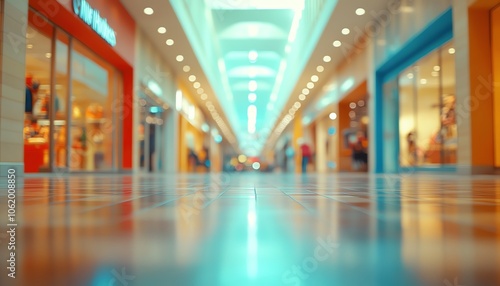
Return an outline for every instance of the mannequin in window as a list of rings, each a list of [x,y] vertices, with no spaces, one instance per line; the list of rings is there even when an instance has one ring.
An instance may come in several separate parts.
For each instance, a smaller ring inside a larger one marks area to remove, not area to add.
[[[37,81],[33,81],[31,77],[26,78],[25,100],[25,113],[27,113],[32,114],[34,105],[38,98],[37,97],[38,92],[39,88],[39,84]]]

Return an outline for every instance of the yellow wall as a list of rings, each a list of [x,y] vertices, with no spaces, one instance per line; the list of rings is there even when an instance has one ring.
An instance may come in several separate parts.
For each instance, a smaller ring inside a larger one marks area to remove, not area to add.
[[[302,113],[302,111],[300,110],[295,113],[293,130],[293,148],[295,151],[295,172],[297,173],[301,173],[302,171],[302,158],[300,150],[300,147],[298,143],[298,139],[303,137]]]
[[[200,155],[203,148],[204,138],[205,134],[200,130],[195,127],[181,114],[179,122],[179,159],[178,157],[179,165],[179,172],[192,172],[196,171],[196,166],[190,166],[188,158],[189,152],[189,143],[187,139],[187,134],[192,134],[194,139],[194,150],[197,155]],[[185,99],[192,104],[195,105],[189,92],[182,83],[178,83],[179,89],[182,91],[184,99]]]

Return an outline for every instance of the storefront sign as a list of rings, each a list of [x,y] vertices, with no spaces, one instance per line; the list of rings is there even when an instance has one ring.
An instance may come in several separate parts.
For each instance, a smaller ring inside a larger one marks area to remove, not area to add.
[[[98,34],[107,42],[114,47],[116,44],[116,35],[115,30],[111,28],[107,22],[107,19],[101,17],[99,12],[91,7],[89,3],[85,0],[73,0],[73,9],[75,14],[77,15]]]

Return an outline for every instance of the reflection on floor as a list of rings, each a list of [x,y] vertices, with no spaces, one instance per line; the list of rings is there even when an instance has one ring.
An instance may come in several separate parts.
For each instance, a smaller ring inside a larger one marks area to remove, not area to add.
[[[228,285],[443,285],[447,286],[500,285],[500,178],[426,175],[400,176],[393,175],[375,176],[354,174],[297,176],[293,175],[223,174],[219,175],[139,176],[100,176],[32,177],[18,183],[17,215],[16,280],[6,276],[7,243],[4,236],[0,238],[1,269],[0,285],[145,285]],[[0,201],[2,211],[7,204],[6,192],[1,192]],[[2,230],[7,224],[7,211],[0,216]]]

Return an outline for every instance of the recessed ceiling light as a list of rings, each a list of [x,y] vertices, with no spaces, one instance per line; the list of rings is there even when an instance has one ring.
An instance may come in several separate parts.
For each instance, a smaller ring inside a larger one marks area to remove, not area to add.
[[[201,84],[199,82],[195,82],[193,85],[193,87],[197,89],[201,87]]]
[[[335,112],[331,112],[333,113],[330,113],[329,117],[332,121],[333,120],[337,119],[338,116],[337,115]]]
[[[362,107],[365,106],[365,101],[364,100],[360,100],[359,102],[358,100],[358,106]]]
[[[309,89],[313,89],[315,87],[314,83],[310,82],[307,84],[307,88]]]
[[[331,60],[332,60],[330,56],[325,56],[323,59],[323,61],[327,63],[331,62]]]
[[[258,56],[258,52],[256,51],[250,51],[248,55],[249,60],[251,63],[255,63],[257,60]]]
[[[187,65],[183,67],[183,71],[185,72],[189,72],[191,70],[190,66]]]
[[[248,87],[250,92],[255,92],[257,90],[258,86],[257,82],[255,80],[251,80],[249,83]]]
[[[52,54],[50,53],[46,53],[45,56],[47,58],[51,58]]]
[[[405,5],[407,6],[402,6],[400,7],[400,11],[404,13],[412,13],[414,10],[415,9],[411,6],[409,6]]]
[[[304,89],[303,89],[302,93],[305,95],[309,95],[310,94],[310,90],[306,88]]]
[[[174,45],[174,41],[175,40],[170,39],[166,40],[166,44],[169,46],[173,46]]]
[[[318,82],[319,78],[317,75],[313,75],[311,78],[311,81],[314,82]]]
[[[453,48],[451,48],[448,50],[449,54],[455,54],[456,50]]]
[[[196,80],[196,76],[194,75],[190,75],[189,78],[190,83],[191,82],[195,82]]]
[[[414,77],[413,73],[408,73],[407,76],[409,79],[413,79]]]
[[[333,46],[336,47],[340,47],[342,45],[341,41],[337,40],[333,42]]]
[[[29,49],[32,49],[33,48],[33,44],[27,44],[27,46],[25,46]]]
[[[433,67],[433,70],[437,72],[440,71],[441,67],[440,69],[440,66],[437,65]]]
[[[359,8],[357,9],[356,10],[356,15],[360,16],[365,14],[365,10],[363,8]]]
[[[204,93],[204,89],[202,88],[198,88],[197,93],[200,95]]]
[[[427,79],[422,79],[421,78],[420,83],[423,85],[427,84]]]
[[[176,59],[178,62],[182,62],[184,59],[185,58],[181,55],[178,55],[176,58]]]
[[[320,73],[322,73],[324,71],[324,67],[320,65],[317,67],[317,71]]]
[[[346,28],[342,29],[342,34],[344,35],[348,35],[350,33],[350,29]]]
[[[355,102],[351,102],[349,106],[351,109],[355,109],[357,106]]]
[[[257,99],[257,95],[255,93],[251,93],[248,95],[248,99],[250,103],[254,103]]]
[[[296,102],[294,105],[295,108],[299,109],[301,107],[301,103],[300,102]]]
[[[152,15],[154,12],[154,10],[150,7],[146,7],[144,10],[144,14],[148,15]]]
[[[304,101],[306,98],[307,97],[303,94],[301,94],[300,93],[299,98],[300,101]]]
[[[158,33],[163,34],[165,34],[167,31],[168,30],[164,27],[159,27],[158,29]]]

